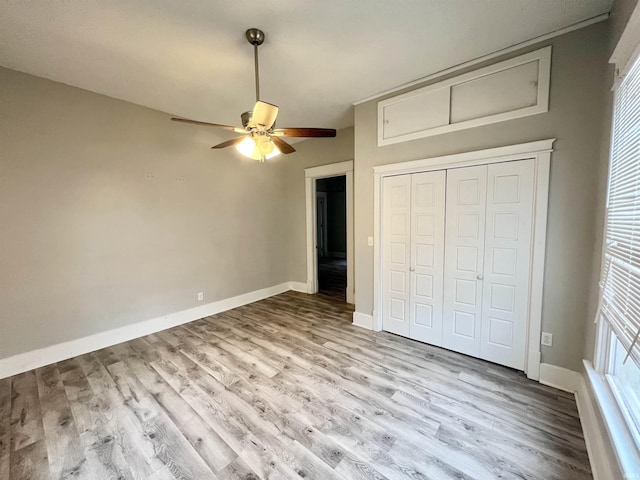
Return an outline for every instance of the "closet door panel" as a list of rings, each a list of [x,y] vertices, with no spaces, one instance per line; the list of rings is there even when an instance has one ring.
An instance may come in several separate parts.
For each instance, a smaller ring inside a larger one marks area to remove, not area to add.
[[[526,160],[488,165],[486,226],[485,245],[485,269],[483,298],[481,358],[520,370],[524,370],[529,290],[531,240],[532,228],[534,160]]]
[[[484,257],[487,171],[487,165],[447,170],[444,280],[443,323],[443,347],[473,356],[480,356],[482,308],[482,277]]]
[[[383,271],[382,275],[383,291],[382,311],[383,319],[383,330],[409,337],[410,333],[410,246],[411,231],[410,220],[411,196],[411,175],[388,177],[383,179]]]
[[[443,289],[445,192],[446,171],[435,171],[411,175],[411,283],[410,306],[410,338],[441,346],[442,338],[442,307]]]

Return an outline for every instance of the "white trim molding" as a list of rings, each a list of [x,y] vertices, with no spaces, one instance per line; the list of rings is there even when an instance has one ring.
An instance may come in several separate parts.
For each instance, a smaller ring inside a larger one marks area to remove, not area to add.
[[[347,234],[346,256],[347,262],[347,280],[346,297],[347,303],[354,304],[354,246],[353,239],[354,231],[353,220],[354,205],[353,182],[353,160],[319,166],[305,169],[306,230],[307,272],[307,293],[318,293],[316,241],[316,179],[346,175],[346,212]]]
[[[568,392],[574,393],[589,459],[594,480],[611,480],[623,477],[614,473],[619,470],[616,459],[612,457],[613,450],[607,445],[609,441],[609,435],[604,425],[599,419],[599,413],[593,401],[593,397],[589,391],[590,387],[589,370],[595,373],[588,362],[584,362],[586,371],[584,375],[578,372],[549,364],[540,364],[540,383]]]
[[[370,315],[355,311],[353,314],[353,325],[372,330],[373,324],[373,319],[372,315]]]
[[[582,389],[582,395],[579,399],[579,406],[586,407],[585,421],[582,422],[588,449],[590,444],[593,451],[592,470],[594,463],[605,462],[609,465],[601,478],[640,478],[640,452],[635,446],[635,440],[611,390],[604,376],[595,370],[590,362],[583,360],[585,371],[584,385]],[[623,475],[611,476],[616,469]],[[615,458],[611,459],[608,450],[613,452]],[[605,445],[605,440],[609,445],[609,450]],[[594,479],[598,478],[594,471]],[[596,403],[595,409],[591,403]],[[598,422],[598,415],[602,421]],[[588,456],[592,457],[591,450]],[[596,435],[590,434],[595,431]],[[587,440],[588,431],[590,435]]]
[[[306,284],[299,282],[286,282],[281,284],[243,294],[186,310],[173,313],[160,317],[124,326],[76,339],[35,350],[0,359],[0,379],[48,365],[114,345],[151,334],[251,303],[292,290],[306,293]]]
[[[579,372],[550,364],[542,363],[539,369],[539,383],[571,393],[575,393],[579,390],[582,380],[582,376]]]
[[[589,370],[593,370],[589,362],[583,361],[585,365],[585,376],[581,375],[578,391],[575,396],[591,467],[594,480],[609,480],[615,478],[620,478],[620,475],[616,475],[612,473],[619,469],[615,458],[611,457],[612,448],[608,445],[610,439],[603,422],[599,420],[600,414],[598,408],[594,403],[594,395],[590,395],[590,389]]]
[[[533,158],[539,154],[549,153],[553,151],[554,138],[550,139],[487,149],[460,153],[385,165],[373,166],[374,175],[388,176],[451,168],[479,165],[531,158]]]
[[[549,185],[549,177],[551,154],[555,138],[507,146],[398,163],[373,167],[374,175],[374,297],[372,330],[377,331],[382,330],[382,323],[381,240],[381,218],[382,178],[389,176],[495,163],[529,159],[533,159],[535,167],[534,194],[534,207],[532,231],[532,253],[531,257],[529,303],[527,323],[527,345],[525,355],[525,372],[530,379],[540,380],[540,343],[542,316],[542,305]]]
[[[628,20],[621,36],[608,62],[615,65],[617,79],[622,79],[628,72],[631,68],[634,62],[640,54],[640,5],[636,4],[632,13]]]
[[[296,292],[303,293],[310,293],[307,288],[307,283],[303,282],[299,282],[291,281],[293,282],[288,282],[289,289]]]

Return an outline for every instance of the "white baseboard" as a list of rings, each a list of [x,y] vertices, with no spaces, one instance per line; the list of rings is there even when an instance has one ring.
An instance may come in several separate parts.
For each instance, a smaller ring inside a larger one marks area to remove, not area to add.
[[[572,370],[545,363],[540,363],[539,382],[545,385],[549,386],[571,393],[575,393],[579,389],[582,378],[581,374]]]
[[[297,282],[291,281],[293,282],[289,282],[289,289],[297,292],[304,293],[309,293],[308,287],[306,282]]]
[[[609,437],[602,423],[598,421],[598,411],[588,390],[589,383],[581,373],[553,365],[542,363],[540,367],[540,383],[573,393],[575,397],[594,480],[613,480],[617,477],[611,472],[618,471],[615,459],[611,459],[606,443]]]
[[[373,330],[373,319],[372,315],[370,315],[355,311],[353,314],[353,325],[354,325],[371,330]]]
[[[581,374],[578,389],[575,396],[591,467],[592,473],[594,480],[612,480],[614,477],[612,472],[617,471],[616,460],[610,458],[609,449],[605,443],[609,438],[605,428],[598,419],[599,414],[597,407],[593,402],[593,398],[589,393],[589,381]]]
[[[109,330],[85,337],[0,359],[0,379],[11,376],[74,357],[157,332],[225,311],[291,290],[307,292],[306,284],[299,282],[286,282],[281,284],[243,294],[186,310],[173,313],[164,316]]]

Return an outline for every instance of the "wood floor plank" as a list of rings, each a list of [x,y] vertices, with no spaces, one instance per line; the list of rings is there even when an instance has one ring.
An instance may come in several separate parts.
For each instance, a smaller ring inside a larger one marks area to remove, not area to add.
[[[42,438],[10,453],[11,455],[10,480],[36,480],[49,479],[49,462],[48,458],[46,440]]]
[[[105,368],[94,354],[88,354],[77,358],[95,395],[96,402],[93,407],[100,418],[100,423],[104,424],[112,434],[105,437],[95,439],[98,446],[101,441],[109,443],[112,441],[116,442],[134,476],[145,478],[164,467],[163,463],[155,457],[154,447],[146,436],[144,425],[134,411],[126,404],[121,396],[115,383]]]
[[[179,429],[156,400],[145,388],[122,360],[121,360],[115,363],[111,363],[107,368],[125,402],[133,409],[144,424],[145,436],[153,446],[155,455],[166,466],[176,479],[215,479],[216,476],[199,454],[194,446]]]
[[[261,478],[295,478],[295,473],[286,466],[270,449],[272,445],[280,443],[277,437],[278,431],[276,427],[260,420],[257,412],[251,411],[244,404],[242,409],[237,406],[238,401],[225,394],[225,387],[209,376],[200,376],[192,380],[188,378],[171,362],[159,361],[152,363],[153,368],[187,400],[200,415]],[[179,357],[179,353],[173,353],[173,357]]]
[[[35,371],[31,371],[12,377],[11,431],[11,450],[15,452],[40,440],[44,439],[44,432],[36,378]]]
[[[83,447],[88,466],[91,473],[90,478],[130,480],[134,478],[122,449],[121,442],[117,441],[117,430],[112,419],[104,415],[101,405],[101,401],[95,395],[77,359],[71,359],[58,364],[65,391]]]
[[[258,476],[246,463],[242,458],[238,457],[217,474],[221,480],[259,480]]]
[[[126,356],[125,362],[137,378],[146,388],[175,424],[181,432],[210,468],[215,472],[223,469],[236,458],[235,453],[214,430],[210,428],[196,412],[190,407],[186,401],[167,384],[161,378],[149,365],[136,355]]]
[[[37,382],[49,463],[50,475],[51,479],[58,479],[75,477],[80,478],[89,477],[89,470],[83,448],[57,365],[53,364],[36,370]]]
[[[289,292],[184,325],[0,381],[0,479],[86,478],[91,479],[217,479],[240,480],[275,479],[495,479],[568,480],[592,478],[574,396],[528,380],[523,373],[383,332],[376,333],[351,325],[352,307],[328,297]]]

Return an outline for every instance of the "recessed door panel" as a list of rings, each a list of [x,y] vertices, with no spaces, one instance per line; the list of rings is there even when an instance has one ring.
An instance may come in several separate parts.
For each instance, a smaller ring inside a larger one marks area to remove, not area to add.
[[[382,309],[383,329],[390,332],[409,337],[410,325],[409,299],[410,295],[410,219],[411,180],[410,176],[385,177],[383,184],[382,204],[383,208],[383,234],[382,239],[383,269],[382,280],[383,294]]]
[[[390,280],[390,291],[402,294],[406,291],[406,273],[399,271],[393,271],[389,273],[391,277]]]
[[[416,267],[430,268],[434,267],[435,256],[436,250],[435,245],[430,245],[416,245],[415,250],[415,263]]]
[[[492,164],[488,166],[486,230],[485,243],[485,261],[488,267],[485,272],[482,305],[482,333],[481,358],[521,370],[525,367],[525,349],[529,295],[529,277],[533,207],[533,190],[534,160],[517,161]]]
[[[484,263],[484,244],[487,166],[479,166],[447,170],[445,239],[443,323],[443,347],[477,357],[480,353],[480,339],[482,311],[482,275]]]
[[[456,246],[456,270],[461,271],[475,273],[477,268],[478,260],[478,247],[466,246]]]
[[[459,311],[455,311],[453,317],[453,335],[466,339],[470,339],[472,342],[476,337],[475,332],[478,321],[476,314]]]
[[[443,170],[411,175],[412,190],[411,209],[411,305],[411,317],[410,338],[441,346],[442,326],[443,267],[444,257],[444,233],[445,187],[446,174]]]
[[[421,297],[424,299],[433,299],[433,286],[434,280],[432,275],[426,274],[415,274],[415,293],[417,297]]]
[[[407,251],[407,247],[405,243],[395,243],[391,242],[390,247],[390,262],[399,265],[403,265],[406,263]]]
[[[488,338],[488,344],[493,346],[510,348],[513,344],[513,322],[505,320],[488,317],[488,327],[489,331]]]
[[[511,277],[515,276],[517,269],[517,263],[518,251],[514,248],[504,248],[494,247],[491,252],[490,274],[499,275]]]
[[[433,328],[433,306],[420,303],[416,303],[414,306],[414,313],[415,323],[420,326],[428,328]]]
[[[416,235],[426,237],[433,237],[435,228],[435,214],[421,214],[419,215],[415,215],[414,217],[416,224]]]

